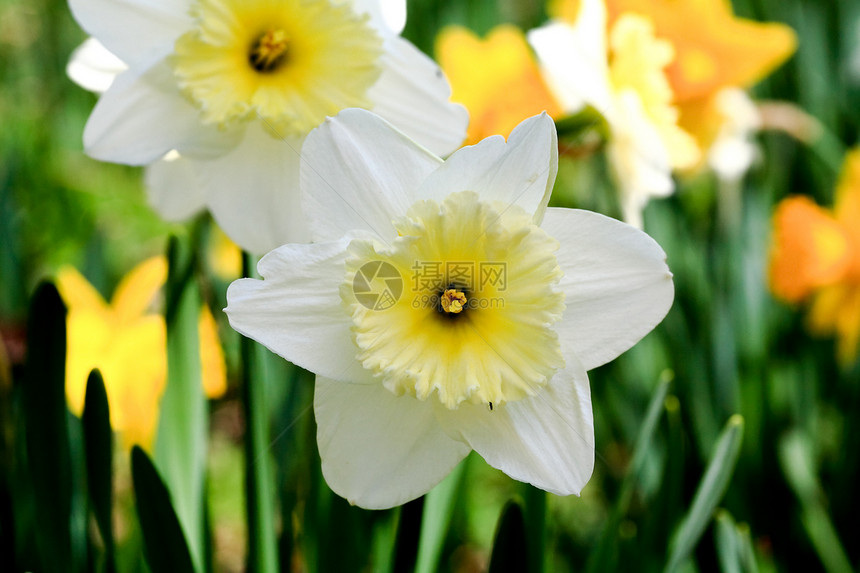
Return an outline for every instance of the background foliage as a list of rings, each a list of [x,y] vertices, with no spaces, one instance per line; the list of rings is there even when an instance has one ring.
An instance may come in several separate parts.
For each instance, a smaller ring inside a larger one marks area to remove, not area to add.
[[[792,25],[801,41],[795,58],[755,90],[757,98],[794,102],[821,122],[826,135],[807,146],[779,132],[761,136],[761,158],[740,188],[724,188],[709,174],[682,181],[676,196],[650,204],[644,227],[664,248],[675,277],[676,301],[666,320],[640,344],[614,362],[591,372],[597,443],[597,471],[581,497],[558,498],[510,480],[473,455],[429,495],[398,509],[373,513],[350,506],[327,488],[320,474],[312,412],[312,377],[231,332],[220,313],[228,280],[214,273],[210,256],[212,226],[205,216],[186,226],[164,224],[146,207],[139,170],[92,161],[81,152],[81,131],[96,98],[68,80],[63,70],[72,49],[85,38],[62,0],[0,0],[0,314],[0,569],[10,571],[241,571],[442,571],[519,570],[523,558],[531,571],[850,571],[860,560],[857,481],[860,476],[860,366],[838,367],[833,341],[810,338],[800,313],[773,300],[766,289],[766,262],[773,205],[788,194],[807,194],[829,205],[845,147],[857,144],[860,116],[860,3],[810,0],[734,0],[738,15]],[[61,362],[65,350],[62,308],[53,287],[36,285],[63,264],[74,264],[104,295],[111,292],[122,275],[144,257],[167,250],[170,235],[171,278],[165,291],[171,375],[155,452],[113,450],[100,378],[93,375],[82,420],[65,411]],[[443,24],[461,23],[482,34],[504,20],[529,28],[545,17],[541,2],[410,0],[406,36],[431,55],[435,34]],[[199,301],[216,310],[228,358],[231,388],[224,399],[204,405],[188,380],[200,375],[188,355]],[[615,213],[604,161],[600,157],[563,159],[553,203]]]

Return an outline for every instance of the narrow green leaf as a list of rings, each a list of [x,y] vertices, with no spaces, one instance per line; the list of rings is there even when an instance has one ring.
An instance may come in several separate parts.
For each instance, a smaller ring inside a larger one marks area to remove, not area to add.
[[[750,571],[743,565],[743,553],[742,542],[738,531],[737,526],[729,512],[725,510],[719,510],[716,515],[715,542],[717,553],[721,568],[722,573],[741,573],[745,571]]]
[[[244,439],[245,451],[245,474],[246,508],[248,535],[248,570],[257,573],[273,573],[277,570],[278,558],[273,509],[275,504],[274,488],[272,483],[273,473],[270,460],[269,441],[269,404],[266,393],[265,378],[267,372],[264,348],[249,338],[242,337],[240,344],[242,367],[242,401],[246,427]],[[253,277],[253,257],[245,252],[243,256],[243,275]]]
[[[144,553],[147,562],[152,572],[194,573],[191,555],[176,512],[171,502],[171,496],[155,467],[145,452],[136,445],[132,450],[131,459],[132,477],[137,511],[143,537]]]
[[[525,521],[522,508],[519,503],[510,500],[503,509],[496,531],[488,572],[493,573],[520,573],[524,571],[529,571],[528,545],[526,535]]]
[[[718,438],[716,446],[703,478],[696,491],[692,506],[682,521],[670,547],[669,558],[665,569],[666,573],[672,573],[687,560],[712,517],[714,511],[724,494],[734,470],[743,437],[743,417],[734,414],[729,420]]]
[[[202,571],[205,562],[204,555],[203,510],[207,444],[208,412],[202,388],[199,349],[198,324],[201,303],[197,286],[193,279],[193,255],[189,246],[172,237],[168,250],[169,269],[166,290],[166,311],[168,374],[167,385],[161,401],[155,449],[155,461],[174,500],[176,512],[184,532],[196,571]]]
[[[798,430],[794,430],[780,441],[779,456],[784,475],[801,503],[801,521],[827,573],[850,573],[853,569],[824,503],[825,495],[817,477],[814,465],[812,450],[807,438]]]
[[[105,547],[105,571],[115,570],[114,557],[114,540],[112,532],[112,452],[113,446],[107,395],[102,377],[98,370],[93,370],[88,378],[85,402],[82,418],[86,464],[88,498]]]
[[[80,569],[73,556],[70,532],[73,488],[65,389],[66,333],[66,310],[56,288],[51,283],[42,283],[37,288],[31,302],[28,326],[26,376],[23,392],[23,399],[28,465],[35,501],[35,515],[39,530],[36,536],[44,569],[50,571],[75,571]]]
[[[455,467],[451,473],[425,496],[415,573],[432,573],[438,570],[438,566],[445,538],[449,528],[459,490],[461,485],[466,464],[464,460]]]
[[[611,568],[610,564],[615,558],[614,548],[617,541],[617,533],[619,525],[629,508],[636,482],[641,472],[650,449],[654,433],[663,410],[671,379],[667,378],[659,383],[655,389],[647,410],[635,444],[633,457],[630,467],[621,484],[619,496],[603,529],[595,550],[591,554],[588,561],[586,570],[595,573],[605,571]]]

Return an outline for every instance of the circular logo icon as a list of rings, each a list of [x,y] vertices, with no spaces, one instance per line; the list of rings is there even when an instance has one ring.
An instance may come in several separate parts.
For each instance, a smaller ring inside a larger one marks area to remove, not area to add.
[[[358,302],[369,309],[379,311],[388,309],[395,305],[403,293],[403,280],[397,269],[392,265],[384,261],[371,261],[361,266],[354,276],[353,285],[353,292]]]

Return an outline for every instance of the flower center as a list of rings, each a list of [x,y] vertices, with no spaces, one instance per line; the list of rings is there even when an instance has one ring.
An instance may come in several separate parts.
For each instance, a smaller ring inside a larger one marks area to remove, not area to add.
[[[463,311],[467,302],[467,297],[463,292],[454,288],[450,288],[445,290],[440,298],[440,303],[442,311],[447,314],[458,314]]]
[[[268,31],[259,38],[252,47],[249,56],[249,62],[254,69],[259,72],[270,72],[276,69],[286,58],[289,41],[289,37],[283,29],[277,29]]]
[[[354,13],[350,3],[331,0],[198,0],[192,9],[197,25],[177,40],[171,62],[179,88],[198,109],[203,123],[225,127],[259,118],[274,137],[304,136],[326,118],[348,107],[371,107],[366,93],[381,75],[382,40],[370,25],[368,16]]]
[[[351,243],[342,298],[354,322],[353,333],[359,350],[358,359],[396,395],[409,393],[424,401],[435,394],[441,403],[452,409],[464,402],[491,404],[493,408],[534,394],[564,363],[556,333],[550,326],[562,316],[565,296],[556,286],[562,275],[554,254],[559,244],[535,224],[532,217],[520,208],[481,202],[477,194],[469,191],[450,194],[441,204],[434,201],[418,201],[395,225],[399,235],[387,247],[371,240],[357,239]],[[388,305],[362,304],[363,291],[356,294],[354,276],[374,260],[395,268],[404,287]]]

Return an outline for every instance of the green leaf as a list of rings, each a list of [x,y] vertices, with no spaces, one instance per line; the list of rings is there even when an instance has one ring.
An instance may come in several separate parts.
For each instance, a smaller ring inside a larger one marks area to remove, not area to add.
[[[114,571],[114,540],[112,532],[112,452],[113,447],[108,400],[102,376],[98,370],[93,370],[88,379],[82,421],[86,462],[87,488],[90,504],[105,547],[105,571]]]
[[[655,389],[638,434],[630,467],[621,484],[619,496],[603,529],[595,550],[591,552],[586,570],[590,572],[602,572],[611,568],[611,563],[616,557],[614,548],[617,541],[617,533],[619,525],[629,508],[635,485],[640,476],[651,447],[652,439],[666,402],[666,398],[671,380],[667,378],[661,381]]]
[[[853,570],[825,504],[825,494],[816,475],[811,445],[807,437],[797,429],[786,435],[780,442],[779,457],[783,471],[791,487],[801,502],[801,521],[827,573],[848,573]]]
[[[242,401],[246,427],[244,439],[245,457],[246,510],[248,534],[248,569],[253,572],[266,573],[277,571],[278,555],[273,510],[275,502],[269,443],[269,403],[267,399],[265,382],[267,373],[265,348],[243,335],[240,342],[242,369]],[[243,253],[243,275],[253,276],[253,256]]]
[[[194,568],[188,546],[176,512],[171,502],[171,496],[155,467],[145,452],[136,445],[132,450],[131,459],[132,477],[137,511],[143,537],[144,552],[148,565],[153,572],[194,573]]]
[[[202,572],[204,564],[204,532],[203,511],[207,445],[208,411],[202,388],[199,349],[198,322],[201,305],[198,288],[193,279],[194,258],[189,246],[173,237],[168,248],[169,271],[167,285],[166,315],[168,370],[167,384],[161,401],[155,449],[156,463],[174,500],[176,512],[185,534],[196,570]]]
[[[715,517],[716,521],[715,536],[717,554],[723,573],[759,573],[755,559],[749,533],[749,528],[742,524],[737,524],[727,510],[719,510]]]
[[[464,460],[441,482],[426,494],[421,522],[421,527],[415,573],[432,573],[438,570],[438,566],[442,550],[450,524],[459,490],[461,485],[466,464]]]
[[[496,531],[488,572],[493,573],[519,573],[525,571],[529,571],[528,546],[526,535],[525,521],[522,508],[519,503],[510,500],[503,509]]]
[[[743,417],[734,414],[729,420],[718,438],[715,450],[695,494],[692,506],[682,521],[670,547],[669,558],[665,569],[666,573],[674,572],[688,559],[713,515],[714,511],[724,494],[734,470],[740,450],[743,434]]]
[[[51,571],[75,571],[80,569],[79,562],[72,556],[71,521],[73,485],[65,391],[66,334],[66,310],[56,288],[51,283],[42,283],[37,288],[31,302],[28,324],[26,375],[23,397],[28,468],[35,501],[36,522],[39,529],[36,537],[44,569]]]

